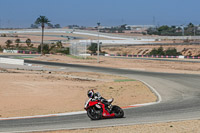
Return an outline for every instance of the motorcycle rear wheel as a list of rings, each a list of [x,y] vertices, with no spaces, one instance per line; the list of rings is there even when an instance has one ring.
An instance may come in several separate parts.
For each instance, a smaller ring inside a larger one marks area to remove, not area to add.
[[[102,118],[102,115],[100,114],[102,114],[100,110],[97,110],[93,108],[89,108],[87,111],[87,113],[88,117],[92,120],[98,120]]]
[[[112,107],[112,111],[115,115],[116,118],[120,118],[124,117],[124,112],[120,107],[115,105],[115,106]]]

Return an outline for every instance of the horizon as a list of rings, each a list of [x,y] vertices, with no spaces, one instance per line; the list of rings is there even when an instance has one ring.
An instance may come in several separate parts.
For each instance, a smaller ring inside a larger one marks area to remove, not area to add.
[[[196,0],[190,0],[192,1],[184,0],[170,0],[166,1],[154,0],[149,1],[143,0],[127,0],[123,1],[119,0],[111,0],[109,1],[103,0],[99,2],[98,1],[90,0],[83,1],[79,0],[68,1],[64,0],[54,1],[56,0],[34,0],[36,1],[20,0],[16,1],[10,0],[5,0],[7,1],[0,0],[0,13],[1,11],[0,20],[0,28],[27,28],[31,26],[40,15],[44,15],[50,20],[52,24],[59,24],[63,27],[70,25],[76,25],[89,27],[89,26],[93,27],[96,26],[97,22],[100,22],[102,26],[115,26],[124,24],[133,25],[155,25],[159,26],[164,25],[186,25],[191,22],[195,25],[199,25],[200,21],[198,18],[198,6],[200,3],[200,1]]]

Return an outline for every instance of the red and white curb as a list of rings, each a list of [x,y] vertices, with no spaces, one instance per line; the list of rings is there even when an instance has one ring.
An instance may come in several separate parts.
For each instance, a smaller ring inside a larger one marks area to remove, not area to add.
[[[64,116],[73,115],[84,114],[87,112],[85,111],[79,111],[77,112],[73,112],[63,113],[55,114],[41,115],[31,116],[17,117],[1,118],[0,117],[0,121],[3,120],[12,120],[23,119],[38,118],[50,117],[59,116]],[[158,100],[155,102],[140,104],[131,105],[123,107],[121,108],[126,109],[135,107],[139,107],[151,105],[160,103],[162,100],[161,96],[160,95],[155,89],[145,82],[141,80],[138,80],[142,82],[149,87],[152,91],[157,96]]]

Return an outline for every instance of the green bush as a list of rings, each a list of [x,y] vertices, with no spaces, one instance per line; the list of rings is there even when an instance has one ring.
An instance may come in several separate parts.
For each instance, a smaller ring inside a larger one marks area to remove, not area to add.
[[[42,50],[43,54],[48,54],[53,53],[51,54],[58,53],[69,54],[69,48],[68,47],[66,48],[59,48],[55,46],[57,45],[53,44],[43,44],[43,52]],[[37,51],[40,52],[41,52],[41,45],[39,45]]]
[[[56,50],[56,53],[62,53],[68,55],[70,54],[69,50],[70,51],[68,47],[66,48],[64,48]]]
[[[5,42],[6,44],[7,49],[10,49],[11,48],[11,44],[14,43],[10,40],[8,40]]]
[[[42,50],[43,54],[49,54],[50,50],[50,48],[48,44],[43,44],[43,49]],[[41,52],[41,45],[39,45],[38,48],[38,52]]]
[[[149,54],[150,55],[165,55],[165,52],[163,51],[163,47],[160,47],[157,49],[154,48]]]
[[[176,52],[178,51],[174,48],[170,48],[166,51],[166,55],[172,56],[176,56],[182,54],[180,52]]]
[[[181,53],[180,52],[176,52],[178,51],[174,48],[168,48],[165,52],[162,47],[157,48],[159,49],[155,49],[155,48],[148,54],[151,55],[157,56],[156,55],[162,56],[160,55],[166,56],[164,55],[173,56],[181,55]]]
[[[98,44],[96,43],[92,43],[90,47],[87,49],[90,50],[92,54],[96,53],[98,49],[97,46],[98,48]],[[99,51],[101,51],[101,47],[99,47]]]
[[[3,50],[2,46],[0,44],[0,52],[4,51]]]

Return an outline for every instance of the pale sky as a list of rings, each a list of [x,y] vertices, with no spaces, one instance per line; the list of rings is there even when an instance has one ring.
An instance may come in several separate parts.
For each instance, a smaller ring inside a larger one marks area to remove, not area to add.
[[[74,24],[85,26],[96,26],[96,22],[101,22],[102,25],[109,26],[119,25],[123,24],[136,25],[141,25],[145,24],[150,25],[154,24],[165,25],[178,25],[187,24],[191,22],[195,24],[200,24],[200,16],[199,14],[200,10],[199,6],[200,4],[200,0],[0,0],[0,27],[14,27],[19,28],[24,27],[28,27],[41,15],[45,16],[54,24],[61,24],[61,26],[65,26],[69,25]]]

